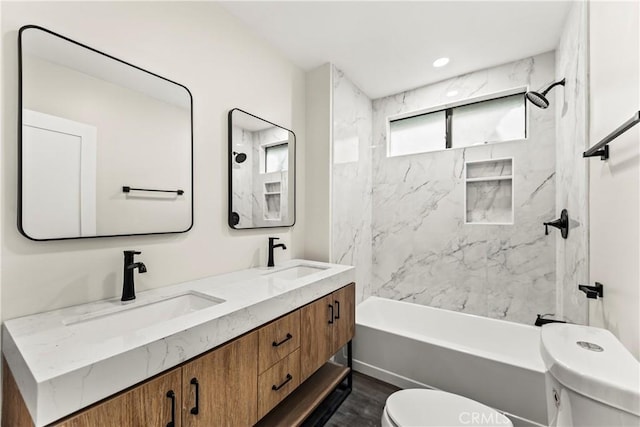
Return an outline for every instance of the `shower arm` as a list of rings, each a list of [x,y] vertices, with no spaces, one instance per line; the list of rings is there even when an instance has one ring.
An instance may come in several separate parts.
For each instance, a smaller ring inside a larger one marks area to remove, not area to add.
[[[541,93],[544,96],[553,88],[556,86],[560,85],[565,86],[566,80],[564,77],[561,81],[556,82],[552,84],[546,89]]]

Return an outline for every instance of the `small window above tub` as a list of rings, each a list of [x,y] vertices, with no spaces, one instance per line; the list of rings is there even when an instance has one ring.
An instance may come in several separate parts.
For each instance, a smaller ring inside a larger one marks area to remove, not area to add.
[[[389,156],[396,156],[434,151],[443,150],[446,146],[446,116],[445,111],[436,111],[430,113],[412,116],[400,119],[390,121],[389,130]]]
[[[414,154],[502,142],[526,140],[526,118],[525,87],[501,93],[438,107],[427,110],[389,118],[388,139],[388,157]]]
[[[491,159],[465,163],[465,224],[482,224],[509,225],[514,223],[513,203],[514,197],[513,172],[513,159],[509,158],[502,159]]]
[[[265,165],[264,167],[265,173],[287,171],[288,167],[288,142],[264,146],[265,160]]]

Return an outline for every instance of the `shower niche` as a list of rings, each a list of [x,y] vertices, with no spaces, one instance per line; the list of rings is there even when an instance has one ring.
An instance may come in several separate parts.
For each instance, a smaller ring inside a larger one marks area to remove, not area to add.
[[[465,224],[479,224],[512,225],[514,221],[514,210],[513,159],[509,158],[465,162]]]

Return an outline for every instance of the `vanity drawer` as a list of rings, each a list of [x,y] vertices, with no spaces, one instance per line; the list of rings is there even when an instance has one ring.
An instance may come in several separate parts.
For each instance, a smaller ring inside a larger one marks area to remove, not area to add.
[[[262,373],[291,353],[300,346],[300,311],[297,310],[259,329],[259,347],[258,372]]]
[[[300,385],[300,351],[296,350],[263,373],[258,376],[258,419],[263,417],[281,401]]]

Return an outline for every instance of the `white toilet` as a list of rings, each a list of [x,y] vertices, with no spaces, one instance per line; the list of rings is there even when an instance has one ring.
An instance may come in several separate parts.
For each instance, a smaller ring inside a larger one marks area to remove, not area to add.
[[[603,329],[573,324],[547,324],[541,328],[541,354],[548,371],[546,375],[546,395],[550,427],[609,427],[640,426],[640,364],[612,333]],[[480,403],[464,397],[441,391],[422,389],[406,389],[392,394],[387,400],[381,421],[382,427],[480,426],[513,426],[507,417],[493,409]]]
[[[388,397],[381,420],[382,427],[440,427],[459,426],[512,427],[511,421],[504,415],[491,408],[473,400],[454,394],[436,390],[422,389],[406,389],[394,393]]]
[[[607,330],[588,326],[561,324],[549,324],[542,327],[541,334],[541,354],[547,369],[546,386],[547,404],[550,426],[555,427],[626,426],[640,427],[640,364],[613,334]]]

